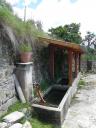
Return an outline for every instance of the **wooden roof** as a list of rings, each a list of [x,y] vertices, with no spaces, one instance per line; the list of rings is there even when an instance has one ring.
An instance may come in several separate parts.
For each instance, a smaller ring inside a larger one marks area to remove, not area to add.
[[[43,37],[38,37],[41,42],[43,43],[47,43],[49,45],[57,46],[57,47],[69,49],[76,52],[83,53],[84,52],[81,47],[80,45],[74,43],[68,42],[61,40],[52,39]]]

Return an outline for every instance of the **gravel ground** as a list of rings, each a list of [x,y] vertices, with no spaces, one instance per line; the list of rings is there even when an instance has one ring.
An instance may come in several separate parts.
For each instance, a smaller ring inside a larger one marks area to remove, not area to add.
[[[85,76],[84,75],[80,77],[85,81],[85,84],[86,82],[85,86],[84,86],[80,89],[78,89],[77,93],[74,98],[73,98],[69,109],[64,123],[63,128],[96,128],[96,74],[89,74]]]

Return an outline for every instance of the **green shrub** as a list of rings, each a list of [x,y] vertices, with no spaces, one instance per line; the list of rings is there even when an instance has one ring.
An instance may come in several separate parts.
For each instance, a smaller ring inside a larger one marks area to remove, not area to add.
[[[79,89],[85,86],[86,85],[85,81],[81,79],[79,82],[78,87]]]
[[[31,52],[32,50],[32,48],[30,44],[28,44],[22,43],[19,48],[20,52]]]

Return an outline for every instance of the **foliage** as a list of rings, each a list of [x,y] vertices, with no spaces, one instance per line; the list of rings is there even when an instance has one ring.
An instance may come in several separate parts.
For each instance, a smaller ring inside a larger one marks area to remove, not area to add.
[[[33,117],[32,119],[31,117],[30,123],[32,124],[32,128],[55,128],[53,125],[39,121],[39,120]]]
[[[49,29],[49,32],[51,32],[51,35],[56,37],[60,39],[62,39],[66,41],[75,43],[80,44],[82,40],[81,35],[79,31],[80,27],[80,24],[72,23],[73,24],[62,26],[61,26],[54,28]]]
[[[79,82],[79,85],[85,85],[85,81],[81,79]]]
[[[11,5],[4,0],[0,0],[0,8],[6,8],[10,11],[13,12]]]
[[[13,11],[12,13],[8,8],[4,7],[1,7],[0,10],[0,18],[1,22],[2,22],[8,25],[12,28],[13,28],[14,31],[17,36],[24,36],[25,37],[29,35],[32,36],[36,36],[34,37],[39,36],[46,36],[46,34],[42,31],[39,30],[31,21],[31,20],[25,22],[23,21],[15,15],[13,15]]]
[[[82,60],[83,60],[86,61],[84,60],[95,61],[96,59],[96,55],[89,53],[91,54],[84,54],[86,55],[82,56]]]
[[[20,52],[31,52],[32,50],[32,48],[30,44],[22,43],[19,48],[20,50]]]
[[[30,118],[24,118],[18,122],[23,123],[27,120],[26,119],[31,123],[32,127],[33,128],[54,128],[52,125],[42,122],[39,120],[38,121],[38,116],[35,114],[31,113],[31,114]],[[23,108],[31,108],[31,105],[26,103],[24,104],[18,101],[16,103],[9,107],[8,112],[5,114],[8,114],[15,111],[22,111]],[[1,121],[2,119],[5,115],[4,116],[0,118]],[[30,109],[30,111],[31,111],[31,110]],[[25,116],[26,116],[26,115],[25,114]]]
[[[78,88],[80,89],[86,85],[85,81],[81,79],[80,80],[78,84]]]
[[[96,35],[93,33],[88,31],[82,43],[84,46],[85,44],[90,51],[91,46],[92,47],[93,46],[95,50],[96,48]]]
[[[85,37],[82,42],[82,45],[85,45],[86,49],[85,61],[86,59],[87,61],[90,60],[96,60],[96,35],[95,34],[91,32],[87,32],[86,36]]]
[[[20,111],[24,108],[29,108],[30,106],[30,104],[26,103],[22,103],[19,101],[17,101],[17,102],[10,106],[8,109],[7,113],[5,114],[1,117],[0,118],[0,122],[4,116],[11,113],[12,112],[16,111]]]

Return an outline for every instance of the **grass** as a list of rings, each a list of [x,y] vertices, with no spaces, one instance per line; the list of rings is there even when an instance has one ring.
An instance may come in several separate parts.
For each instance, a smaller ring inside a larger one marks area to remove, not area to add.
[[[80,79],[79,84],[78,82],[78,87],[79,89],[83,88],[86,84],[84,80]]]
[[[33,117],[30,121],[31,125],[32,123],[32,128],[55,128],[53,125],[42,122],[41,122],[37,119],[36,119]]]
[[[25,114],[25,118],[24,118],[18,122],[23,124],[26,120],[26,119],[31,123],[32,127],[33,128],[56,128],[52,125],[44,122],[41,122],[38,118],[37,114],[35,113],[34,115],[34,113],[30,111],[30,113],[28,116],[28,110],[32,110],[28,108],[31,108],[30,104],[24,103],[26,104],[23,104],[18,101],[19,102],[17,102],[11,106],[9,108],[7,113],[0,118],[0,122],[4,116],[12,112],[17,111],[22,111],[23,108],[27,108],[27,113]]]
[[[46,36],[46,34],[42,31],[38,30],[35,25],[33,25],[31,21],[23,22],[25,21],[23,21],[15,15],[12,13],[14,12],[12,12],[5,7],[0,7],[0,21],[1,21],[6,24],[12,28],[13,28],[14,32],[19,36],[26,36],[27,35],[36,36],[34,37],[39,36]]]

